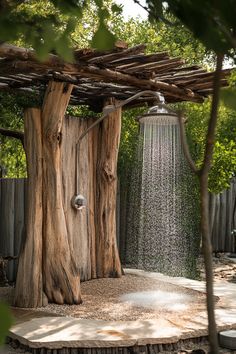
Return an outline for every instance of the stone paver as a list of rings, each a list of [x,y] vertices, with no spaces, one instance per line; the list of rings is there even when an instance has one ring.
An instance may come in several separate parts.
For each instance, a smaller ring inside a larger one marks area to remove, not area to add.
[[[63,346],[76,347],[103,347],[126,346],[177,342],[180,339],[192,338],[207,335],[207,318],[206,311],[201,311],[192,319],[191,312],[182,319],[180,314],[179,319],[171,322],[166,318],[159,318],[150,320],[136,321],[125,321],[121,322],[81,319],[70,317],[58,317],[49,315],[48,313],[46,317],[44,312],[36,314],[35,312],[22,314],[22,311],[14,314],[19,318],[15,326],[12,327],[10,334],[12,338],[18,339],[21,343],[34,347],[62,348]],[[236,284],[220,282],[215,284],[216,306],[216,319],[219,330],[234,328],[236,329]],[[205,286],[204,282],[197,281],[184,278],[175,278],[156,273],[152,273],[139,270],[130,269],[126,269],[126,273],[153,278],[200,292],[205,292]]]

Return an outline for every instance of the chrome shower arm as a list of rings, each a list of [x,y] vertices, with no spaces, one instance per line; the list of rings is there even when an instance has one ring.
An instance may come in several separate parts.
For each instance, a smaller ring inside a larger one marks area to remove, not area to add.
[[[105,118],[110,114],[114,112],[118,109],[122,107],[143,95],[152,95],[156,97],[159,101],[160,102],[163,102],[162,95],[158,92],[153,91],[149,90],[144,90],[146,91],[141,91],[125,100],[120,102],[116,105],[105,106],[103,115],[98,119],[86,130],[81,134],[78,140],[78,143],[80,143],[82,139],[86,136],[91,129],[92,129],[98,124]],[[162,106],[163,103],[161,103]]]

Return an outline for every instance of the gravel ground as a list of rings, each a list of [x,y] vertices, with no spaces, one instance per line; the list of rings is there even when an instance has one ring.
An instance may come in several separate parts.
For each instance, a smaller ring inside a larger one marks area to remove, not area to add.
[[[200,293],[157,281],[150,279],[131,275],[127,275],[118,279],[106,279],[92,280],[81,284],[81,289],[83,300],[83,304],[79,306],[57,305],[51,304],[38,310],[59,315],[67,315],[87,319],[120,320],[142,320],[166,316],[170,321],[176,321],[180,326],[184,326],[184,320],[180,321],[188,312],[188,308],[182,308],[180,312],[169,307],[167,300],[167,305],[159,304],[159,308],[157,301],[155,308],[135,306],[129,302],[121,300],[121,296],[125,294],[143,291],[149,291],[151,295],[153,290],[163,292],[168,291],[179,296],[183,296],[183,302],[186,302],[187,296],[191,296],[191,315],[195,311],[203,310],[205,307],[204,295]],[[219,254],[214,259],[214,275],[215,281],[226,282],[224,281],[236,282],[236,264],[230,260],[223,254]],[[0,299],[11,302],[13,291],[12,287],[0,288]],[[23,352],[19,349],[14,349],[7,345],[4,349],[0,350],[0,354],[16,354]],[[204,278],[203,262],[200,258],[199,262],[200,276],[203,281]],[[179,351],[178,353],[191,353],[193,349],[201,349],[199,347],[184,348],[183,352]],[[223,354],[236,352],[223,349],[220,351]],[[204,345],[202,348],[206,353],[209,349]],[[153,302],[153,297],[149,299]]]
[[[181,327],[185,324],[181,322],[180,313],[182,318],[187,315],[190,309],[192,315],[197,312],[205,309],[205,295],[199,292],[152,279],[133,275],[127,275],[120,278],[109,278],[92,280],[81,283],[81,290],[83,302],[81,305],[63,305],[49,304],[36,310],[43,312],[66,316],[71,316],[83,319],[96,319],[112,321],[144,320],[156,318],[165,317],[172,321],[176,321]],[[12,298],[14,288],[1,288],[2,298],[6,300]],[[178,308],[174,302],[178,302]],[[142,296],[145,291],[145,298]],[[131,294],[126,299],[127,294]]]

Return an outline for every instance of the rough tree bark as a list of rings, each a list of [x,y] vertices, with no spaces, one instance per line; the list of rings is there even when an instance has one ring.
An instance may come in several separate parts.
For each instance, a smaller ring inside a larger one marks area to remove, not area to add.
[[[99,156],[97,168],[97,187],[96,194],[97,198],[96,205],[96,259],[97,277],[118,277],[122,275],[121,266],[117,247],[116,234],[116,202],[117,180],[117,161],[121,127],[121,109],[118,109],[103,120],[100,126],[100,135],[99,139],[100,143],[100,147],[98,151]],[[115,102],[115,100],[111,99],[105,103],[111,104]]]
[[[25,127],[25,139],[24,143],[27,159],[28,186],[27,203],[26,230],[26,239],[24,243],[23,248],[20,253],[15,293],[14,305],[22,307],[38,307],[42,306],[43,302],[42,273],[42,194],[42,151],[41,128],[41,113],[40,109],[36,109],[30,108],[25,111],[24,121]]]
[[[28,197],[27,238],[20,257],[16,288],[15,305],[22,307],[37,307],[49,302],[74,304],[81,303],[80,288],[80,275],[83,280],[101,277],[116,277],[122,274],[116,240],[116,200],[117,178],[117,160],[121,126],[121,108],[111,114],[85,136],[77,147],[78,139],[95,120],[81,120],[74,118],[63,119],[73,85],[51,81],[47,88],[42,109],[30,109],[25,112],[25,146],[27,155],[28,171]],[[76,212],[71,205],[71,199],[75,192],[83,194],[87,198],[88,204],[85,209]]]
[[[193,172],[199,177],[200,185],[201,222],[202,244],[206,277],[207,304],[208,322],[208,327],[210,347],[210,354],[219,354],[217,331],[214,308],[215,308],[215,303],[213,285],[213,275],[212,252],[209,218],[209,205],[208,182],[208,178],[211,167],[214,145],[216,127],[217,121],[219,100],[220,84],[220,80],[223,60],[224,56],[218,53],[217,58],[217,64],[214,78],[213,95],[210,118],[208,126],[203,164],[200,170],[197,169],[194,162],[191,157],[188,147],[184,132],[184,125],[180,115],[179,119],[182,142],[185,155]]]
[[[42,110],[42,132],[43,154],[43,253],[43,284],[44,290],[49,301],[59,304],[67,303],[68,304],[77,304],[81,303],[79,270],[74,259],[73,252],[70,247],[68,239],[65,214],[63,208],[63,192],[61,164],[61,139],[63,138],[61,132],[63,119],[70,97],[73,85],[64,83],[51,81],[49,84],[46,92]]]

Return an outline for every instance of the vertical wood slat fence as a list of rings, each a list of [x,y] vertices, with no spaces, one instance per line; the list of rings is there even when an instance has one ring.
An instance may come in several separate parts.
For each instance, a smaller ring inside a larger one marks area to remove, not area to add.
[[[21,241],[24,236],[25,201],[26,199],[26,179],[0,179],[0,255],[7,256],[19,256]],[[222,193],[217,195],[210,195],[210,222],[212,233],[212,238],[213,250],[216,252],[235,252],[235,237],[233,231],[236,227],[236,212],[235,208],[236,198],[236,179],[234,179],[231,184],[230,188]],[[7,272],[9,281],[14,281],[16,277],[17,265],[17,261],[10,261],[8,267]],[[120,234],[124,228],[124,218],[122,216],[120,224],[117,229],[118,231],[118,243],[122,241]],[[118,205],[117,212],[126,208],[122,206],[120,209]],[[118,200],[122,199],[124,198],[118,198]]]
[[[0,255],[5,256],[18,256],[20,251],[21,241],[23,237],[24,233],[25,204],[26,192],[26,179],[13,179],[7,178],[5,179],[0,179]],[[17,260],[13,260],[8,263],[7,270],[7,275],[10,282],[15,280],[18,262]]]
[[[213,251],[218,252],[231,252],[235,253],[236,249],[236,234],[234,230],[236,229],[236,177],[231,182],[230,188],[219,194],[210,194],[209,206],[210,216],[210,224],[212,236],[212,241]]]

